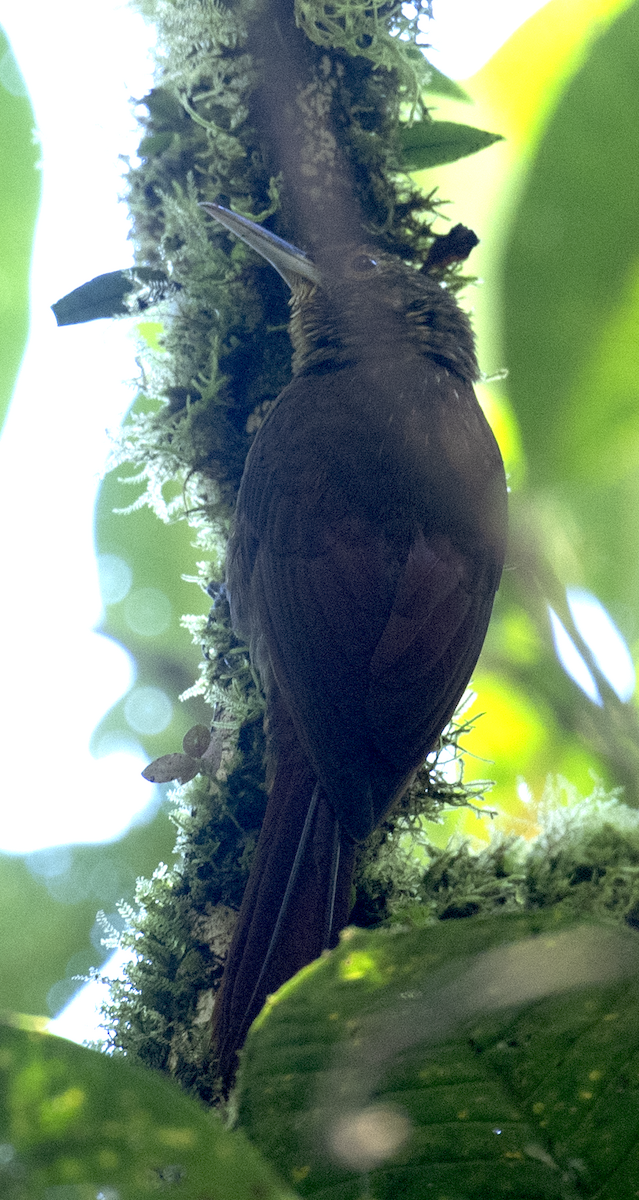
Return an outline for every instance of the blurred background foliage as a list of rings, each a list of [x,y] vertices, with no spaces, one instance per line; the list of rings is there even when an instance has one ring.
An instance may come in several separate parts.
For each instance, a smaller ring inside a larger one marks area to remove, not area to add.
[[[6,37],[0,28],[0,145],[3,168],[0,174],[0,260],[2,264],[2,285],[0,295],[0,431],[8,408],[27,340],[29,323],[29,274],[33,240],[41,192],[41,176],[37,168],[39,149],[32,136],[34,116],[24,82]]]
[[[497,815],[492,823],[467,811],[454,811],[432,830],[432,840],[442,846],[453,832],[487,841],[491,827],[531,837],[538,832],[538,809],[549,774],[562,776],[584,795],[593,790],[593,777],[608,786],[623,785],[628,803],[639,804],[639,730],[635,698],[619,697],[573,619],[565,588],[578,589],[601,600],[636,659],[639,652],[639,360],[639,3],[615,0],[549,0],[464,87],[469,99],[437,97],[435,116],[503,133],[506,140],[449,166],[416,174],[417,182],[450,201],[443,215],[474,227],[482,241],[470,264],[480,281],[465,293],[478,334],[480,362],[487,378],[479,392],[505,455],[510,478],[512,531],[508,565],[473,686],[476,696],[467,715],[483,714],[466,738],[466,780],[489,778],[496,782],[485,803]],[[103,481],[96,509],[96,545],[104,586],[105,609],[100,631],[129,647],[138,664],[137,692],[144,688],[147,702],[136,716],[129,693],[104,719],[93,740],[96,755],[133,736],[152,757],[178,748],[185,729],[207,717],[197,697],[181,705],[177,699],[196,677],[199,652],[180,623],[181,613],[208,611],[207,596],[181,575],[195,576],[198,553],[186,524],[162,525],[146,508],[125,516],[112,511],[129,505],[137,493],[120,482],[117,471]],[[170,859],[174,832],[164,809],[115,844],[0,858],[0,905],[7,916],[0,932],[0,1006],[42,1012],[58,1010],[74,988],[71,977],[106,957],[94,924],[96,907],[112,910],[118,898],[132,899],[135,877]],[[15,377],[26,335],[26,284],[37,201],[29,104],[0,90],[0,121],[10,123],[11,137],[2,136],[2,156],[26,164],[25,175],[0,171],[0,199],[12,249],[7,261],[17,299],[0,357],[0,393]],[[551,604],[595,686],[594,701],[567,675],[556,655],[547,605]],[[146,320],[140,336],[156,346],[160,326]],[[153,715],[153,695],[170,696],[170,710]]]
[[[566,598],[566,587],[599,598],[637,660],[638,640],[637,526],[639,499],[636,447],[639,389],[637,362],[637,243],[639,75],[639,4],[553,0],[526,23],[464,87],[474,104],[473,123],[504,133],[505,141],[437,172],[437,187],[482,237],[472,262],[481,282],[471,293],[482,368],[487,376],[509,373],[479,389],[506,458],[511,490],[511,535],[508,562],[485,648],[472,684],[478,697],[468,714],[485,713],[467,739],[467,778],[489,776],[496,782],[487,802],[499,811],[498,827],[530,837],[537,831],[538,808],[549,772],[561,774],[584,794],[591,790],[593,775],[609,785],[623,785],[627,802],[637,804],[637,701],[618,698],[576,626]],[[567,676],[555,652],[548,610],[549,603],[563,624],[599,692],[595,703]],[[480,838],[489,836],[485,825],[468,814],[453,814],[435,840],[455,827]],[[437,118],[461,119],[462,105],[447,99],[440,103]],[[424,187],[434,186],[435,173],[423,172]]]

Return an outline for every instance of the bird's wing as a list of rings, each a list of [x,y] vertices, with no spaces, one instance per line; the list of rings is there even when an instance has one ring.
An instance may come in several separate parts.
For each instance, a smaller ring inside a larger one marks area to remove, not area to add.
[[[308,556],[300,553],[276,554],[263,541],[257,551],[252,580],[252,598],[276,680],[290,709],[300,739],[345,829],[358,841],[366,837],[424,759],[457,704],[476,661],[489,618],[498,575],[456,551],[447,537],[427,538],[420,530],[403,564],[396,563],[378,532],[357,526],[352,519],[347,530],[328,530],[324,552]],[[280,497],[277,508],[288,507]]]
[[[447,536],[427,538],[421,530],[412,544],[386,627],[370,662],[367,712],[380,753],[399,764],[414,753],[413,746],[426,743],[430,746],[452,714],[477,659],[485,634],[500,573],[491,556],[478,552],[475,557],[454,547]]]
[[[240,625],[251,638],[255,662],[272,672],[293,718],[299,739],[344,827],[357,841],[366,838],[429,752],[462,695],[481,648],[499,578],[499,558],[481,535],[454,527],[435,533],[424,501],[424,515],[418,523],[392,518],[393,488],[385,487],[389,516],[379,520],[372,514],[381,472],[370,452],[370,470],[348,473],[349,454],[360,464],[365,452],[358,441],[349,451],[347,429],[337,426],[348,406],[346,383],[337,376],[332,379],[331,416],[338,431],[335,454],[326,441],[321,406],[325,391],[292,383],[255,441],[245,469],[228,574],[232,605],[235,591]],[[439,513],[443,511],[441,487],[451,489],[450,509],[456,509],[455,470],[447,474],[439,460],[433,470],[439,490]],[[364,489],[374,500],[361,500]]]

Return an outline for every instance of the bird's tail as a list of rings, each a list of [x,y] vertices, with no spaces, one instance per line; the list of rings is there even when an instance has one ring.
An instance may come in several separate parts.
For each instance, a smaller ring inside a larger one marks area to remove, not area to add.
[[[352,903],[351,892],[355,846],[351,839],[340,833],[339,824],[310,765],[296,739],[280,751],[264,821],[215,1006],[213,1021],[220,1073],[228,1087],[232,1081],[237,1065],[236,1057],[250,1025],[270,994],[337,940],[337,933],[346,924]]]

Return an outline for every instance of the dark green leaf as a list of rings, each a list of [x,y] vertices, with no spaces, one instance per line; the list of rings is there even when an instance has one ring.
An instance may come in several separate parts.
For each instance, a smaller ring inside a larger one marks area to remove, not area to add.
[[[66,295],[52,305],[58,326],[82,323],[98,319],[141,312],[166,296],[173,286],[161,271],[145,267],[136,267],[102,274],[87,282]]]
[[[417,930],[349,931],[337,951],[301,972],[266,1007],[250,1033],[245,1051],[239,1095],[240,1119],[252,1139],[302,1194],[329,1200],[355,1200],[364,1193],[364,1172],[375,1200],[424,1200],[443,1196],[476,1200],[567,1200],[575,1196],[622,1197],[638,1182],[632,1157],[639,1149],[639,940],[633,932],[568,921],[556,910],[538,914],[445,922]]]
[[[423,121],[401,128],[402,163],[405,170],[416,171],[452,162],[475,153],[502,139],[502,135],[490,133],[470,126],[446,121]]]
[[[161,1194],[186,1200],[293,1200],[291,1192],[279,1184],[273,1172],[242,1134],[225,1130],[220,1119],[184,1093],[173,1081],[119,1058],[112,1058],[48,1035],[2,1026],[0,1032],[0,1194],[4,1200],[112,1200],[144,1200]]]

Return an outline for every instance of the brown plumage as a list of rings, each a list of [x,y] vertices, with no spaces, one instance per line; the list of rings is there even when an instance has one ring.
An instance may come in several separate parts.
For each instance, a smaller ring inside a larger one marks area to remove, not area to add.
[[[472,389],[477,369],[470,324],[449,292],[424,273],[370,247],[340,247],[312,260],[244,220],[208,204],[210,213],[268,257],[292,287],[293,378],[257,434],[244,469],[229,556],[227,579],[235,628],[248,641],[267,694],[267,726],[275,764],[267,811],[216,1008],[215,1025],[222,1074],[232,1079],[238,1049],[266,996],[331,943],[348,918],[354,852],[408,785],[454,712],[481,650],[503,564],[506,532],[506,486],[500,453]],[[283,915],[278,919],[311,800],[315,804]]]

